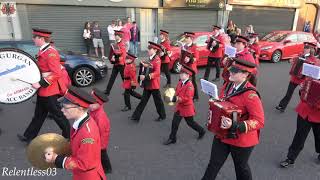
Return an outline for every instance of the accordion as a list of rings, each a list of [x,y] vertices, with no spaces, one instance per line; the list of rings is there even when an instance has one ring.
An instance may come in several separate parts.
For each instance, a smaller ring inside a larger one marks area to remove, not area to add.
[[[192,64],[194,61],[194,55],[191,53],[187,51],[183,50],[181,52],[181,58],[180,60],[181,64]]]
[[[218,40],[215,38],[211,36],[209,40],[208,42],[207,40],[207,49],[211,51],[212,52],[216,52],[219,47],[219,40]],[[212,46],[212,44],[215,40],[216,44],[215,46]]]
[[[159,45],[161,46],[161,51],[163,52],[163,56],[160,56],[160,58],[163,62],[165,59],[167,55],[168,57],[168,53],[166,49],[163,45]]]
[[[320,80],[318,80],[309,78],[307,79],[306,79],[300,91],[301,95],[300,96],[301,100],[305,102],[310,106],[317,109],[320,109]]]
[[[119,60],[121,54],[120,47],[115,43],[111,43],[110,46],[111,49],[110,50],[109,57],[108,57],[111,63],[112,64],[116,64],[120,61]],[[112,60],[113,59],[115,60]]]
[[[289,74],[296,77],[300,79],[301,79],[305,76],[302,73],[302,72],[303,63],[313,64],[312,63],[308,61],[304,58],[303,57],[299,57],[295,59],[294,58],[292,66],[290,70]]]
[[[147,76],[149,76],[150,72],[151,74],[153,69],[152,66],[150,62],[146,62],[144,61],[145,64],[149,64],[149,66],[148,67],[144,67],[142,63],[140,63],[139,67],[139,71],[138,82],[140,85],[140,87],[146,87],[150,85],[151,82],[148,78],[147,80]],[[145,77],[145,79],[143,80],[140,79],[140,75],[144,75]]]
[[[237,129],[229,128],[231,129],[222,129],[221,126],[221,117],[224,116],[230,118],[234,122],[239,120],[241,116],[242,111],[240,110],[238,106],[230,102],[226,101],[212,100],[213,99],[209,100],[209,106],[208,121],[207,126],[208,130],[215,134],[216,135],[221,138],[237,138],[237,132],[236,134]]]

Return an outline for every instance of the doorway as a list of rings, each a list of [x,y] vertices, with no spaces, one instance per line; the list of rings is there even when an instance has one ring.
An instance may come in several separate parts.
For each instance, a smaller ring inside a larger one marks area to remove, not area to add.
[[[140,35],[141,47],[141,51],[146,51],[148,46],[148,41],[155,41],[156,37],[156,24],[157,22],[156,9],[140,9]]]
[[[315,5],[311,4],[306,4],[300,9],[299,14],[299,16],[297,26],[297,31],[303,31],[304,26],[306,22],[310,21],[311,23],[311,32],[313,32],[315,25],[317,14],[317,7]]]

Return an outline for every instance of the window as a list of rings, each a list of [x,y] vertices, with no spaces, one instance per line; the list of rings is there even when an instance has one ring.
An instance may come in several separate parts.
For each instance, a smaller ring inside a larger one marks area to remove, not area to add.
[[[298,34],[298,38],[299,42],[305,42],[311,40],[308,38],[311,38],[307,36],[309,35],[303,34]]]
[[[287,40],[289,40],[294,43],[297,42],[298,42],[298,38],[297,34],[291,34],[293,35],[289,35],[286,39]]]
[[[198,46],[206,46],[207,45],[206,42],[208,38],[208,36],[207,35],[203,35],[201,36],[200,36],[195,40],[195,44]]]
[[[35,45],[31,44],[17,44],[17,48],[22,50],[26,52],[32,56],[35,57],[35,56],[38,52],[38,49]]]
[[[13,44],[0,44],[0,48],[14,48]]]

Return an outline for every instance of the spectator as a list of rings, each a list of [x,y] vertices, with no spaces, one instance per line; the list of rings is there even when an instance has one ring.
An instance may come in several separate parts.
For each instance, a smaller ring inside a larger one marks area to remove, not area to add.
[[[120,31],[123,27],[122,22],[119,18],[117,21],[117,25],[115,26],[114,30]]]
[[[236,26],[231,19],[230,21],[229,19],[227,29],[227,33],[230,37],[232,43],[234,42],[237,35],[236,34]]]
[[[241,29],[237,27],[235,28],[236,30],[236,35],[239,36],[241,35]]]
[[[126,23],[129,29],[131,29],[133,26],[133,24],[131,20],[131,17],[127,17],[127,23]]]
[[[138,53],[138,46],[140,43],[140,30],[137,26],[136,22],[135,21],[131,24],[133,24],[132,28],[130,30],[131,37],[130,42],[130,53],[135,55],[136,57]]]
[[[306,32],[311,32],[311,22],[309,21],[307,21],[304,26],[303,31]]]
[[[106,57],[104,55],[104,44],[103,44],[101,28],[99,26],[98,22],[94,22],[94,27],[92,28],[93,44],[93,45],[95,49],[96,57],[99,57],[98,50],[99,46],[101,51],[102,57],[102,59],[106,59]]]
[[[126,48],[127,53],[128,52],[130,48],[130,42],[131,36],[130,32],[131,22],[127,22],[123,27],[122,29],[119,29],[124,32],[123,40],[125,44]]]
[[[318,33],[317,40],[317,50],[316,54],[318,57],[319,59],[320,57],[320,36]]]
[[[253,25],[248,25],[246,28],[245,33],[244,31],[244,36],[247,37],[252,33],[254,33]]]
[[[115,22],[116,21],[112,20],[111,25],[108,26],[107,31],[108,29],[109,42],[111,43],[115,43],[115,32],[114,31],[116,27]]]
[[[90,56],[90,52],[91,40],[91,26],[89,22],[86,22],[84,26],[83,36],[86,47],[86,50],[87,54],[85,54]]]

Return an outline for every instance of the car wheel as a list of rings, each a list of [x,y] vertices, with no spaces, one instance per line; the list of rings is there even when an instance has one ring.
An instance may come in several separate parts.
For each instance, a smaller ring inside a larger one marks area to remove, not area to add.
[[[173,65],[172,68],[172,72],[174,73],[178,73],[179,71],[178,62],[180,61],[176,60]]]
[[[76,86],[84,87],[89,86],[93,83],[95,79],[95,75],[93,71],[90,68],[86,67],[81,67],[77,69],[73,75],[73,82],[74,82]]]
[[[276,63],[280,61],[281,59],[282,54],[281,51],[277,50],[275,51],[274,52],[272,55],[271,60],[273,63]]]

